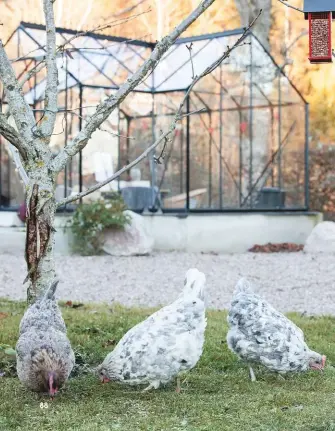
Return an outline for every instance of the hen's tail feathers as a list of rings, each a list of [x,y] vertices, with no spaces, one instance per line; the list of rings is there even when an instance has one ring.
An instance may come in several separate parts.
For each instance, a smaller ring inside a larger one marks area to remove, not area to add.
[[[235,288],[234,295],[236,295],[240,293],[249,293],[253,292],[252,284],[245,278],[241,278],[237,283]]]
[[[46,290],[45,294],[44,294],[42,299],[54,299],[55,292],[59,281],[56,277],[52,282],[48,289]]]
[[[194,268],[191,268],[186,272],[183,291],[184,293],[193,295],[197,297],[203,301],[205,301],[206,295],[206,279],[205,274],[201,272]]]

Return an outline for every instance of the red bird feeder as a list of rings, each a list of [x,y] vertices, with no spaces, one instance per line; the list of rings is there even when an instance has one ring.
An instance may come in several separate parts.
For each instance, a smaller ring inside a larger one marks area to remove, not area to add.
[[[311,63],[328,63],[332,62],[331,28],[333,19],[335,19],[334,0],[304,0],[304,7],[305,19],[309,21],[309,59]]]

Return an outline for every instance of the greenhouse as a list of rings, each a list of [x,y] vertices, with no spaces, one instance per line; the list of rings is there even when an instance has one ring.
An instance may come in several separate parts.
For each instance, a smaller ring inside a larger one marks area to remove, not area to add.
[[[198,82],[183,105],[184,116],[175,131],[172,141],[165,148],[160,163],[156,162],[162,146],[132,169],[94,195],[95,199],[114,191],[120,191],[131,209],[168,212],[308,211],[308,105],[300,93],[250,30],[247,37],[217,69]],[[94,134],[82,153],[75,157],[59,177],[56,195],[59,200],[107,178],[141,154],[162,132],[167,130],[194,77],[198,75],[241,36],[243,29],[179,39],[150,74]],[[148,57],[155,47],[154,43],[90,33],[83,33],[57,28],[57,44],[62,47],[58,58],[59,74],[59,109],[55,133],[51,141],[52,150],[55,154],[76,134],[101,101],[114,92]],[[23,89],[26,98],[33,108],[37,121],[42,119],[45,82],[45,68],[34,74],[29,72],[38,68],[44,56],[45,27],[36,24],[22,23],[7,42],[6,49],[10,56],[18,78],[25,81]],[[24,194],[4,138],[0,138],[0,206],[2,210],[15,210],[24,201]],[[3,111],[7,101],[2,94]]]

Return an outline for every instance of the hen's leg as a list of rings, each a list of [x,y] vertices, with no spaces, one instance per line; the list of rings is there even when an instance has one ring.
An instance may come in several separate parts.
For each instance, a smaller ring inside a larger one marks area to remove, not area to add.
[[[181,385],[179,375],[177,378],[177,383],[176,392],[179,394],[181,391]]]
[[[256,381],[256,377],[254,372],[252,368],[253,367],[249,367],[250,377],[252,382],[255,382]]]
[[[158,380],[156,381],[154,381],[149,384],[142,392],[144,392],[148,391],[152,389],[158,389],[160,385],[160,381]]]

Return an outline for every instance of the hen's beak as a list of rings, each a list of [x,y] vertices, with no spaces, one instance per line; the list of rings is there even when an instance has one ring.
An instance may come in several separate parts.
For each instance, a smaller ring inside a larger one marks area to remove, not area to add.
[[[316,364],[312,364],[310,367],[312,370],[323,371],[322,365]]]
[[[49,393],[50,397],[50,400],[53,401],[57,392],[57,389],[50,389]]]
[[[322,357],[321,364],[313,364],[311,365],[311,369],[321,371],[323,371],[325,366],[326,361],[326,357],[324,354]]]

